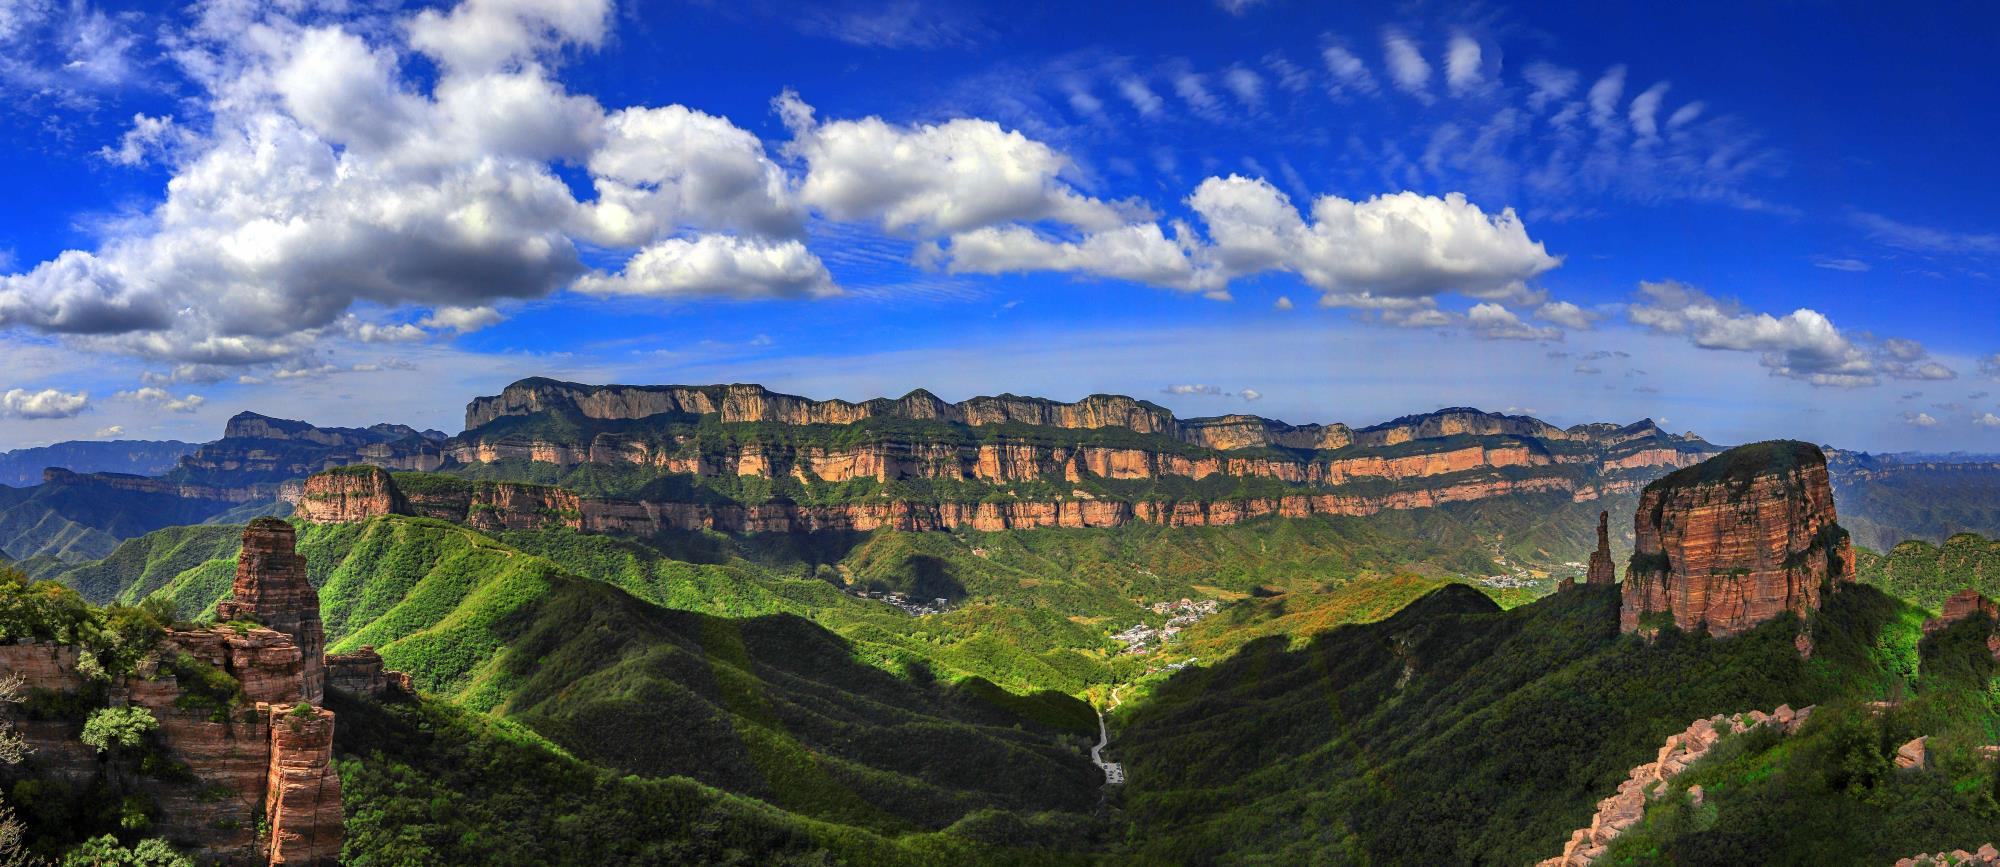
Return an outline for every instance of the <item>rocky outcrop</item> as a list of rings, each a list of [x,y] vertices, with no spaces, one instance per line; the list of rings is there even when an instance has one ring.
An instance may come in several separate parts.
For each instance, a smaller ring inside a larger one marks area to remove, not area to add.
[[[329,711],[304,703],[291,705],[258,705],[258,712],[269,719],[270,756],[265,787],[264,814],[272,830],[262,845],[270,865],[330,865],[337,862],[343,838],[343,810],[340,779],[332,764],[335,716]]]
[[[338,469],[316,474],[307,479],[296,505],[295,515],[304,520],[316,523],[334,523],[355,522],[376,514],[408,514],[409,507],[386,470],[373,466],[363,465]]]
[[[1985,597],[1976,590],[1968,587],[1961,590],[1946,600],[1939,617],[1927,619],[1921,627],[1925,635],[1934,634],[1958,622],[1975,617],[1982,617],[1990,621],[2000,621],[2000,605]]]
[[[1928,764],[1927,736],[1920,736],[1905,743],[1897,749],[1893,759],[1895,766],[1900,770],[1921,770]]]
[[[246,412],[229,419],[222,439],[202,445],[184,458],[168,478],[180,481],[214,484],[223,479],[272,485],[290,478],[300,478],[325,469],[359,463],[411,470],[434,470],[445,462],[441,444],[446,435],[435,431],[420,432],[405,425],[380,424],[367,428],[330,428]]]
[[[1723,737],[1767,726],[1789,735],[1802,726],[1814,708],[1808,707],[1796,711],[1783,704],[1770,714],[1754,710],[1744,714],[1720,715],[1695,721],[1682,732],[1668,737],[1653,761],[1634,767],[1614,794],[1600,802],[1590,825],[1573,832],[1560,855],[1540,862],[1538,867],[1587,867],[1602,858],[1613,841],[1642,820],[1647,803],[1668,791],[1668,783],[1707,754]]]
[[[365,646],[356,651],[342,654],[329,654],[326,658],[329,688],[353,695],[380,699],[394,694],[413,695],[414,690],[408,673],[387,670],[383,659],[373,646]]]
[[[294,702],[304,693],[306,669],[300,649],[291,636],[264,627],[246,628],[221,626],[209,629],[169,631],[166,640],[174,647],[237,678],[246,697],[253,702]]]
[[[245,529],[231,598],[216,604],[217,618],[224,621],[243,620],[254,622],[291,637],[302,657],[302,697],[315,705],[323,701],[325,680],[324,657],[325,640],[316,590],[308,581],[305,558],[296,553],[295,531],[289,523],[275,518],[260,518],[251,522]]]
[[[2000,848],[1990,843],[1981,846],[1975,853],[1963,849],[1933,854],[1922,854],[1897,860],[1894,867],[1993,867],[2000,864]]]
[[[1854,578],[1854,553],[1846,532],[1837,523],[1825,458],[1818,447],[1800,442],[1780,441],[1741,447],[1653,482],[1644,489],[1635,518],[1635,548],[1622,593],[1621,628],[1628,632],[1672,623],[1684,630],[1705,629],[1717,636],[1736,635],[1787,610],[1802,616],[1818,607],[1825,589]]]
[[[111,703],[146,707],[159,723],[157,737],[166,757],[187,767],[193,779],[139,774],[134,785],[159,808],[158,828],[176,844],[196,850],[204,863],[333,866],[340,854],[344,816],[339,778],[332,766],[334,716],[319,706],[327,671],[316,594],[306,581],[304,560],[296,554],[290,525],[263,518],[246,529],[234,597],[217,608],[224,618],[253,619],[262,625],[227,623],[200,629],[169,630],[136,673],[101,688]],[[27,690],[74,695],[89,689],[75,646],[41,643],[0,644],[0,674],[20,675]],[[104,772],[100,758],[79,740],[74,720],[19,719],[14,721],[43,770],[82,784]],[[383,695],[391,684],[407,685],[407,676],[383,670],[379,654],[368,650],[332,658],[337,682],[359,694]],[[206,680],[183,685],[175,672],[203,662],[233,677],[241,695],[230,695]]]
[[[1609,512],[1601,512],[1597,532],[1597,544],[1589,559],[1585,583],[1592,585],[1611,585],[1616,583],[1616,572],[1609,546],[1608,530]]]

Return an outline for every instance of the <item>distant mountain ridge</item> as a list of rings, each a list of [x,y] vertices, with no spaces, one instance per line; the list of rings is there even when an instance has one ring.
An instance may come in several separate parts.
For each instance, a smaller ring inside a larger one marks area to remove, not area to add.
[[[66,441],[40,447],[15,449],[0,454],[0,485],[22,487],[40,484],[45,468],[58,467],[81,473],[112,472],[142,475],[160,475],[173,469],[182,457],[194,451],[198,444],[171,440],[111,440],[107,441]]]
[[[848,425],[872,418],[937,421],[974,426],[1012,423],[1067,429],[1126,428],[1140,434],[1158,434],[1221,450],[1261,446],[1333,450],[1351,445],[1380,446],[1456,434],[1528,436],[1557,441],[1616,439],[1621,431],[1659,430],[1649,419],[1623,427],[1603,423],[1581,424],[1565,430],[1528,416],[1491,413],[1464,406],[1411,415],[1356,429],[1342,423],[1296,425],[1249,414],[1180,418],[1161,405],[1124,395],[1093,394],[1072,403],[1006,393],[950,403],[921,388],[898,398],[875,398],[857,403],[837,399],[819,400],[778,392],[756,384],[697,385],[589,385],[535,377],[513,383],[496,396],[474,398],[465,411],[467,435],[498,420],[550,412],[601,421],[634,420],[663,414],[718,415],[723,423],[770,422],[793,425]]]

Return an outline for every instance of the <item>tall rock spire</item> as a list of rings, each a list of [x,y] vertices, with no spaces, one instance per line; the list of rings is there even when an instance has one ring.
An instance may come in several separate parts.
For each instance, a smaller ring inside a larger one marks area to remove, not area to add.
[[[1591,585],[1611,585],[1616,583],[1616,570],[1610,551],[1608,539],[1608,511],[1600,512],[1600,519],[1597,529],[1597,546],[1590,557],[1586,582]]]
[[[218,620],[248,619],[291,637],[300,650],[303,675],[302,699],[317,706],[323,702],[326,676],[324,658],[325,641],[316,590],[309,584],[305,558],[296,552],[295,531],[287,521],[268,517],[254,520],[244,530],[232,598],[217,604]]]

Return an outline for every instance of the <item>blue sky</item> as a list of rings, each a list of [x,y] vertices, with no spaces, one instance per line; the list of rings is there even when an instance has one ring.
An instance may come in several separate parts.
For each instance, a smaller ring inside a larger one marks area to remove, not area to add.
[[[11,206],[0,217],[0,447],[93,437],[209,439],[244,408],[341,425],[390,420],[457,431],[464,401],[526,374],[625,382],[754,381],[819,397],[861,398],[925,387],[944,395],[1131,393],[1194,415],[1230,412],[1359,424],[1452,404],[1533,413],[1560,424],[1649,417],[1726,442],[1790,435],[1854,448],[2000,451],[2000,215],[1995,215],[1996,13],[1815,4],[1601,4],[1343,9],[1284,0],[1183,4],[649,3],[476,0],[444,4],[211,2],[171,8],[73,0],[0,0],[0,139]]]

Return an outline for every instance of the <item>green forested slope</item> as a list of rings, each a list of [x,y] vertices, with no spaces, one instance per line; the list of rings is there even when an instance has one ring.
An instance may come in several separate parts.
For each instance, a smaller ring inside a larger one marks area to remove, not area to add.
[[[806,818],[684,779],[649,780],[620,775],[561,753],[524,728],[435,701],[375,703],[334,696],[329,705],[337,714],[338,765],[348,808],[343,863],[359,867],[419,864],[599,867],[607,864],[910,865],[1086,863],[1090,842],[1086,817],[1059,812],[1020,817],[982,810],[944,831],[892,835]]]
[[[1505,612],[1466,588],[1446,587],[1380,623],[1336,629],[1293,652],[1280,641],[1258,642],[1212,668],[1182,672],[1134,710],[1110,752],[1128,766],[1123,816],[1130,824],[1129,852],[1145,863],[1271,862],[1521,864],[1551,856],[1634,765],[1651,759],[1664,737],[1700,716],[1775,706],[1856,703],[1918,687],[1917,638],[1922,613],[1863,585],[1835,592],[1811,624],[1818,650],[1802,661],[1791,643],[1798,622],[1784,616],[1736,639],[1718,640],[1668,631],[1653,642],[1618,635],[1616,590],[1583,587]],[[1952,841],[1884,831],[1879,844],[1911,853]],[[1976,704],[1992,719],[1990,697],[1961,686],[1956,694]]]
[[[858,660],[851,644],[809,621],[783,613],[738,620],[656,607],[604,582],[574,577],[552,560],[519,551],[464,527],[427,519],[390,517],[357,524],[305,526],[298,544],[317,586],[332,651],[375,645],[391,667],[412,673],[419,687],[473,708],[520,720],[585,760],[646,776],[683,775],[804,813],[891,831],[943,827],[979,809],[1078,811],[1094,796],[1096,772],[1083,757],[1084,736],[1095,724],[1086,706],[1065,697],[1011,698],[977,684],[948,685],[900,677]],[[120,596],[154,585],[186,614],[209,610],[229,589],[234,544],[216,544],[213,530],[196,528],[148,537],[118,559],[147,563]],[[106,562],[73,577],[92,578],[120,570]],[[227,549],[225,558],[205,560],[168,577],[169,569]]]
[[[1886,591],[1934,611],[1940,609],[1944,600],[1961,589],[1971,587],[1989,598],[2000,596],[2000,542],[1969,533],[1950,536],[1942,546],[1919,540],[1905,541],[1882,553],[1864,549],[1857,552],[1857,572],[1861,580],[1880,586]]]

